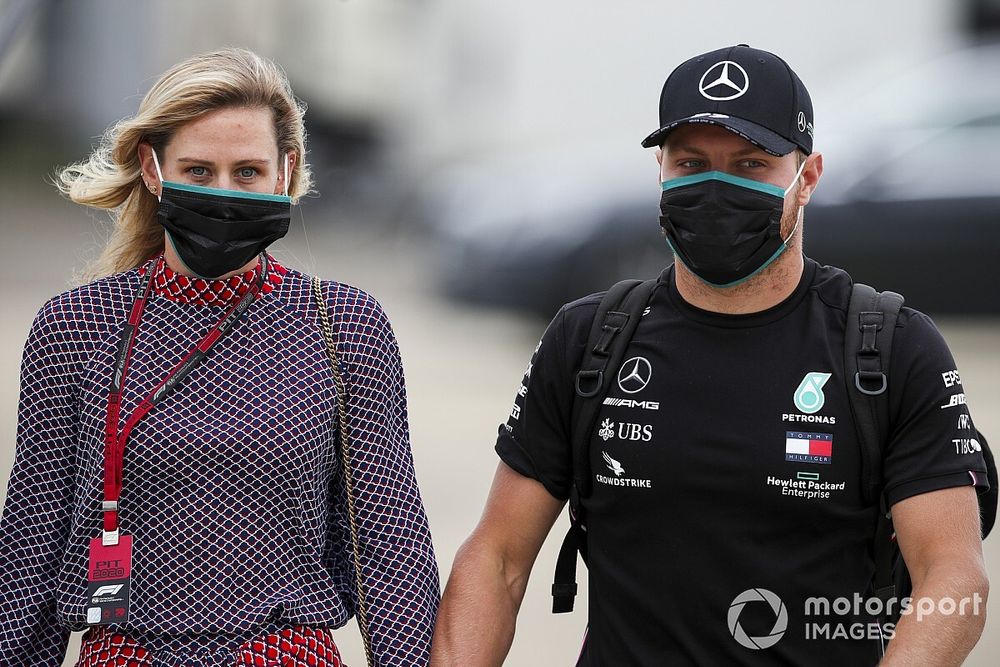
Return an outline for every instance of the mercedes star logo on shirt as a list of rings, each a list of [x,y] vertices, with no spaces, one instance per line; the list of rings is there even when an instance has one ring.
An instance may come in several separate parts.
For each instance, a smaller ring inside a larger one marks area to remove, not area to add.
[[[749,78],[744,68],[734,61],[720,61],[708,69],[703,75],[699,83],[699,91],[705,98],[715,101],[726,101],[735,99],[746,93],[749,87]]]
[[[652,372],[650,363],[646,358],[637,356],[629,359],[623,363],[618,375],[618,383],[621,390],[628,394],[633,394],[638,392],[645,388],[650,380]]]

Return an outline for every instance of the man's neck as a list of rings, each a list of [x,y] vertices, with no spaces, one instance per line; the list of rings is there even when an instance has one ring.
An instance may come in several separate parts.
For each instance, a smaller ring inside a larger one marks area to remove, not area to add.
[[[790,247],[776,260],[757,275],[743,283],[729,288],[719,288],[708,285],[693,274],[679,261],[675,261],[674,279],[678,292],[687,303],[706,311],[728,314],[747,314],[761,312],[777,305],[789,297],[799,284],[804,268],[803,256],[799,248]]]

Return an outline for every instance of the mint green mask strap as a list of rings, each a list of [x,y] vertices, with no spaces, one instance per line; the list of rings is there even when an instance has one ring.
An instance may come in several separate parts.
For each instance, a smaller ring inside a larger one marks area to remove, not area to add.
[[[800,166],[792,182],[787,188],[783,189],[775,185],[737,176],[716,170],[666,180],[661,183],[662,190],[666,191],[711,180],[717,180],[748,189],[775,196],[783,199],[796,183],[804,170],[805,161]]]
[[[277,195],[224,189],[179,183],[167,181],[163,181],[163,186],[179,191],[211,195],[236,199],[245,199],[263,201],[267,201],[290,204],[291,200],[287,195]]]

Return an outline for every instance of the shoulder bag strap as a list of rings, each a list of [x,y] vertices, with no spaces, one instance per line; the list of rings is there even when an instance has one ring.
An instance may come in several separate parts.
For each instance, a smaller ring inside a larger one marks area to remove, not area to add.
[[[327,354],[335,381],[341,457],[346,493],[354,562],[357,603],[356,618],[362,637],[368,666],[374,666],[374,662],[368,623],[367,609],[360,558],[360,547],[359,532],[356,517],[353,476],[349,450],[348,421],[346,411],[346,390],[336,353],[335,339],[326,302],[323,296],[320,277],[313,277],[312,281],[313,293],[319,314]]]

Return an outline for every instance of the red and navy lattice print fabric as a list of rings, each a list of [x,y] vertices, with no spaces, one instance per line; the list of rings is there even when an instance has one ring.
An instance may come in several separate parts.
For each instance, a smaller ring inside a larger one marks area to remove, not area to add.
[[[335,389],[308,277],[289,268],[267,283],[272,286],[180,386],[134,428],[126,449],[120,511],[121,529],[134,537],[130,627],[148,651],[168,650],[168,637],[223,635],[247,638],[274,618],[289,626],[341,627],[354,613],[357,605],[342,472],[336,447]],[[88,540],[100,534],[104,418],[119,329],[143,280],[137,268],[66,292],[45,304],[35,319],[24,351],[15,460],[0,526],[0,560],[6,567],[0,582],[0,663],[5,667],[59,667],[71,630],[84,630]],[[369,629],[378,666],[426,665],[439,593],[438,575],[426,518],[413,470],[403,373],[395,337],[380,304],[361,290],[339,283],[322,283],[348,388],[347,406],[361,544],[361,569],[368,593]],[[134,346],[122,402],[123,419],[219,319],[225,307],[183,297],[169,298],[157,288],[149,301]],[[229,667],[225,662],[203,662],[201,667]]]
[[[242,274],[225,279],[209,280],[191,277],[175,272],[162,261],[156,267],[152,288],[155,293],[170,300],[183,303],[213,306],[224,306],[241,297],[258,278],[260,265]],[[262,298],[280,284],[288,270],[281,263],[273,262],[268,267],[268,272],[257,298]],[[147,267],[143,266],[139,270],[139,276],[145,276]]]
[[[249,640],[230,654],[227,658],[231,667],[344,667],[339,652],[329,630],[298,626],[281,630]],[[104,628],[89,630],[83,639],[79,658],[76,667],[155,667],[154,654],[132,638]]]

